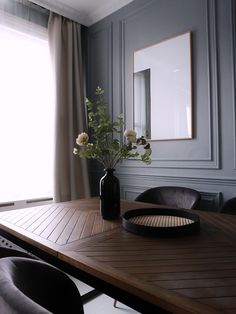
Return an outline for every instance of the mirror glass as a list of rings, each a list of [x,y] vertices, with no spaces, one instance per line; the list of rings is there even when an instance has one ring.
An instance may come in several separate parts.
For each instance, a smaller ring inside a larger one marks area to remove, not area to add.
[[[153,140],[187,139],[192,138],[192,106],[191,83],[191,61],[190,32],[186,33],[134,52],[133,95],[134,102],[133,109],[133,126],[139,136],[143,135],[147,138]]]

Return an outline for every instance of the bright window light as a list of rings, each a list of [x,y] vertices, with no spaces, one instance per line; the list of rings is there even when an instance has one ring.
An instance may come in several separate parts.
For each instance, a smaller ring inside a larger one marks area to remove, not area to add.
[[[0,41],[1,45],[0,54],[0,143],[1,147],[0,154],[0,203],[5,202],[48,197],[52,197],[53,183],[53,133],[54,127],[53,86],[48,41],[28,35],[0,25]]]

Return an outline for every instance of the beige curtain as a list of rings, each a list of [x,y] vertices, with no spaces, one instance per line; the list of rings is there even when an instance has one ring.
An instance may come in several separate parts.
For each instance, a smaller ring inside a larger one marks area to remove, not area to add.
[[[75,147],[75,141],[77,134],[85,130],[85,114],[84,97],[82,56],[81,47],[81,25],[54,13],[50,13],[48,29],[49,33],[49,42],[52,58],[53,67],[56,81],[55,85],[56,105],[55,142],[55,157],[54,180],[54,200],[57,202],[81,198],[90,196],[87,163],[85,160],[73,155],[73,147]]]

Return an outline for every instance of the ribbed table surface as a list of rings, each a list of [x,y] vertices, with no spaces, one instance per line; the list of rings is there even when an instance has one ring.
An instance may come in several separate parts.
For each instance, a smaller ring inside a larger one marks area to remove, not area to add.
[[[124,230],[121,224],[121,219],[113,221],[107,221],[102,219],[99,212],[99,200],[95,198],[81,200],[10,211],[0,213],[0,229],[6,231],[14,236],[55,256],[59,259],[117,287],[134,295],[139,298],[173,313],[236,313],[236,216],[194,210],[200,217],[201,229],[199,234],[177,238],[157,238],[135,235]],[[142,207],[150,207],[150,204],[122,201],[122,212]]]

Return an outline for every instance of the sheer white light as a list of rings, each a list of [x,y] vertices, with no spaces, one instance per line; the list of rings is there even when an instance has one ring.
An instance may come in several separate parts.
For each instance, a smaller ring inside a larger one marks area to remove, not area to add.
[[[51,69],[50,58],[47,40],[43,40],[5,27],[0,25],[0,135],[0,143],[1,147],[0,160],[0,203],[9,201],[24,200],[52,196],[53,156],[53,131],[54,127],[53,84]]]

